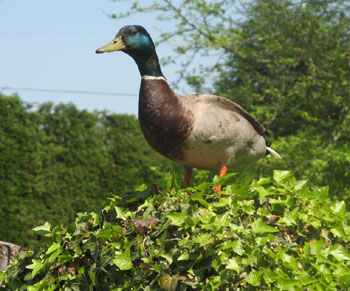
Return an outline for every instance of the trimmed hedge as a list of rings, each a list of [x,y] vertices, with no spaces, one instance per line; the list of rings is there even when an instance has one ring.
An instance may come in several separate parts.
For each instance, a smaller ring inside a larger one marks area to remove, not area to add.
[[[55,106],[50,103],[42,104],[36,107],[23,102],[16,96],[9,97],[0,95],[0,215],[1,219],[0,236],[1,240],[15,243],[19,245],[32,247],[38,244],[39,237],[30,229],[48,220],[53,223],[66,222],[73,222],[76,212],[93,210],[114,192],[122,196],[133,192],[133,184],[156,183],[161,180],[161,171],[172,171],[177,167],[153,151],[145,141],[139,127],[137,119],[133,116],[110,114],[106,112],[89,112],[85,110],[79,110],[72,104],[60,104]]]

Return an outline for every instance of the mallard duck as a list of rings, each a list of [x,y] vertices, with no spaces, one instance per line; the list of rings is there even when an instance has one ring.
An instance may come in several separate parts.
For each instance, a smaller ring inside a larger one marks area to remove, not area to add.
[[[96,50],[96,53],[101,53],[117,51],[122,51],[132,57],[138,66],[141,77],[138,114],[140,127],[145,138],[152,148],[164,156],[184,166],[184,183],[186,187],[190,185],[192,173],[192,168],[207,169],[218,169],[220,177],[225,175],[229,165],[234,167],[248,164],[254,162],[270,153],[280,159],[279,153],[268,147],[264,137],[265,128],[258,122],[242,107],[228,99],[210,94],[198,94],[183,96],[176,94],[169,85],[161,70],[154,44],[148,32],[141,25],[127,25],[120,29],[115,38],[109,43]]]

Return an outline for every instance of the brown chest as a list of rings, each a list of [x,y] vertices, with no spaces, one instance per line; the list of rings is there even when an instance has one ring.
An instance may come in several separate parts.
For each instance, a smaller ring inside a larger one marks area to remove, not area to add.
[[[192,112],[184,108],[180,99],[170,88],[165,79],[152,79],[150,80],[142,80],[140,91],[139,104],[139,118],[140,126],[145,137],[149,144],[157,151],[170,159],[178,161],[182,159],[185,144],[184,142],[186,138],[191,132],[193,128],[194,118]]]

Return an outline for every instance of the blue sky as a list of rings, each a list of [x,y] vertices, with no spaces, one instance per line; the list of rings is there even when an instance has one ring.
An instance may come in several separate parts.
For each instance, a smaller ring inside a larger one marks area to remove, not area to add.
[[[0,92],[7,95],[18,93],[23,100],[31,103],[35,102],[74,103],[81,109],[97,110],[106,110],[116,113],[127,113],[137,115],[138,97],[140,78],[136,65],[130,57],[122,53],[116,53],[97,55],[94,50],[110,41],[122,26],[128,24],[142,24],[156,41],[160,24],[155,20],[154,16],[145,14],[119,20],[111,19],[106,15],[125,11],[129,5],[125,3],[115,2],[107,0],[65,0],[61,1],[39,0],[26,1],[14,0],[0,0]],[[2,89],[4,87],[50,89],[82,91],[128,93],[134,96],[117,96],[42,92]],[[176,80],[176,71],[180,68],[174,65],[163,67],[163,72],[170,81]],[[157,50],[160,57],[166,56],[172,53],[171,47],[163,43]],[[171,30],[171,23],[161,23],[163,30]]]

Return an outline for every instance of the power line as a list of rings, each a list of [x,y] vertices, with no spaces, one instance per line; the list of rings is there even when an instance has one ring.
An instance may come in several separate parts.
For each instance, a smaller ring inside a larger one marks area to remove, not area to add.
[[[68,90],[52,89],[32,88],[11,87],[9,87],[5,86],[7,87],[0,87],[0,90],[4,91],[5,90],[11,90],[26,91],[43,92],[60,93],[81,94],[97,95],[124,96],[131,96],[133,97],[138,96],[137,94],[116,92],[115,93],[111,92],[88,91],[78,90]]]

